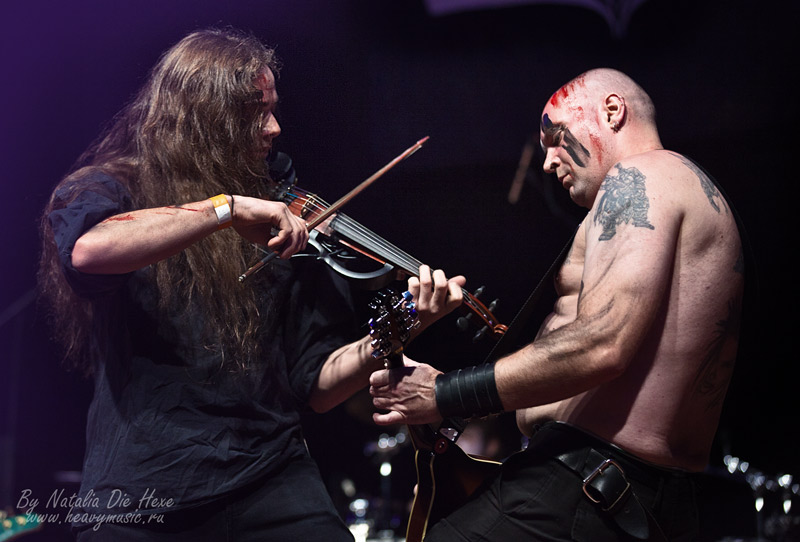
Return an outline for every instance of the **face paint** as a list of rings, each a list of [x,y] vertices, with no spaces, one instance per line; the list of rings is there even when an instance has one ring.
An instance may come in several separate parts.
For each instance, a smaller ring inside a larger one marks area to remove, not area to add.
[[[552,122],[547,113],[545,113],[542,118],[541,127],[544,137],[542,143],[543,146],[554,146],[559,144],[560,142],[559,138],[564,127],[560,124],[556,125]]]
[[[562,146],[578,167],[586,167],[586,160],[591,157],[590,151],[578,141],[568,128],[562,123],[555,124],[551,120],[546,112],[543,116],[541,128],[544,135],[543,145],[550,146],[554,146],[558,145]]]
[[[586,167],[585,159],[589,159],[591,155],[588,149],[579,142],[569,130],[570,129],[565,128],[562,146],[578,167]]]

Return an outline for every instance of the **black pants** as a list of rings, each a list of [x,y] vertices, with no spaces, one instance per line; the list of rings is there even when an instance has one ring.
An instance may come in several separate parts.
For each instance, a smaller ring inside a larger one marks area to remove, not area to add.
[[[619,528],[615,521],[584,494],[581,477],[549,454],[567,439],[570,447],[577,440],[595,448],[601,448],[620,462],[640,503],[652,512],[660,526],[651,528],[651,540],[664,540],[656,536],[657,528],[664,532],[668,540],[684,542],[696,539],[699,526],[694,482],[691,475],[678,471],[653,467],[614,447],[565,424],[546,424],[534,436],[528,449],[514,455],[504,463],[500,475],[464,506],[434,525],[428,532],[424,542],[493,541],[504,542],[509,540],[601,542],[635,540]],[[647,474],[645,484],[635,473]]]
[[[263,482],[246,488],[213,503],[194,508],[164,514],[163,521],[146,523],[142,525],[102,524],[95,529],[90,527],[77,530],[77,541],[82,542],[126,542],[131,541],[212,542],[286,542],[293,541],[326,542],[352,542],[353,538],[336,511],[322,482],[316,463],[311,458],[304,458],[292,462],[280,473]]]

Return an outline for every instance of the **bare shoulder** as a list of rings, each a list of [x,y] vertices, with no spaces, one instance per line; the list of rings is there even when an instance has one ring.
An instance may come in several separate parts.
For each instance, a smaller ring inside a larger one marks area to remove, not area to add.
[[[649,153],[629,157],[617,163],[605,175],[590,212],[591,219],[588,230],[600,231],[598,239],[603,242],[616,238],[621,229],[646,230],[655,230],[652,218],[652,203],[655,184],[663,184],[659,181],[653,181],[661,178],[665,169],[661,167],[660,158]]]
[[[648,192],[654,196],[659,196],[674,204],[699,203],[716,213],[725,214],[730,212],[729,206],[715,182],[701,166],[684,155],[668,150],[657,150],[624,158],[608,175],[613,178],[615,170],[630,176],[638,175]]]
[[[661,214],[682,220],[686,216],[694,217],[707,215],[728,216],[731,212],[729,205],[713,179],[697,164],[681,154],[666,150],[656,150],[624,158],[616,164],[606,175],[595,203],[596,213],[600,211],[607,213],[624,209],[633,216],[640,217],[639,226],[647,227],[642,217]]]

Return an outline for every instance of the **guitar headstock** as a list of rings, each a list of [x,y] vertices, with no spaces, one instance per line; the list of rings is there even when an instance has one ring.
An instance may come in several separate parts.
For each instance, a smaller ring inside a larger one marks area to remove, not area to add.
[[[371,316],[369,321],[371,342],[373,350],[372,356],[377,359],[384,359],[388,368],[402,366],[402,353],[406,344],[410,340],[411,331],[420,325],[415,307],[410,292],[399,294],[391,288],[387,288],[378,292],[369,305]]]

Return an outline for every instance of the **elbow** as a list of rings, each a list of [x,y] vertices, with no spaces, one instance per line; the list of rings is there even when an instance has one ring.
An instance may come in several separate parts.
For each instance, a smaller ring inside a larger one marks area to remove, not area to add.
[[[319,414],[323,414],[329,411],[332,407],[323,402],[319,402],[312,400],[309,402],[309,406],[314,413]]]
[[[603,381],[611,381],[623,375],[629,367],[630,361],[630,357],[627,353],[624,348],[620,348],[618,344],[611,344],[598,348],[598,354],[595,358],[597,372],[602,375]]]
[[[340,403],[325,393],[320,390],[314,390],[309,398],[308,403],[309,408],[314,412],[318,414],[323,414],[331,410]]]
[[[126,274],[142,267],[142,262],[120,251],[117,245],[108,243],[91,235],[84,235],[77,240],[71,252],[70,259],[72,267],[79,272],[89,274]]]
[[[81,236],[76,242],[71,253],[71,261],[73,268],[82,273],[92,273],[93,268],[97,265],[96,256],[97,251],[93,247],[93,243],[86,240],[85,236]]]

